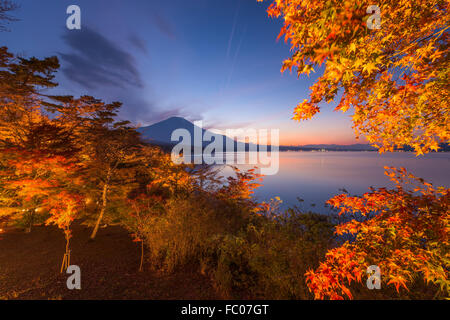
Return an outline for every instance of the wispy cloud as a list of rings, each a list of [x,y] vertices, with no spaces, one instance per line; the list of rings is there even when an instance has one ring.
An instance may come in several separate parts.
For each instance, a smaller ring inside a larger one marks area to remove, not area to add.
[[[160,121],[172,116],[183,116],[189,119],[196,119],[200,116],[190,112],[188,106],[169,106],[161,107],[160,102],[150,96],[151,88],[147,87],[142,78],[134,55],[127,51],[123,47],[134,49],[149,55],[146,43],[134,32],[125,41],[126,45],[120,46],[118,40],[112,41],[96,31],[88,27],[84,27],[81,31],[68,31],[61,36],[69,48],[68,52],[59,53],[62,60],[62,72],[68,80],[78,84],[82,89],[80,95],[85,94],[93,95],[106,101],[119,101],[124,103],[118,118],[130,120],[135,123],[145,125]],[[161,19],[160,26],[170,34],[168,26],[163,28],[164,24]]]
[[[230,70],[225,88],[227,88],[229,85],[233,76],[236,63],[240,52],[241,46],[245,36],[246,30],[245,28],[242,34],[236,50],[233,58],[232,63]]]
[[[137,34],[134,34],[130,35],[129,39],[128,39],[131,44],[136,48],[140,50],[142,53],[147,54],[149,53],[147,45],[144,40],[140,38]]]
[[[161,14],[157,13],[153,13],[152,15],[155,26],[157,27],[160,32],[171,39],[176,39],[176,36],[175,29],[171,23]]]
[[[137,87],[142,87],[143,85],[134,57],[109,40],[99,33],[85,26],[81,31],[67,31],[63,36],[63,40],[71,49],[71,53],[59,53],[64,63],[62,70],[65,76],[83,87],[91,89],[101,86],[108,86],[124,88],[128,86]]]
[[[227,48],[226,57],[228,60],[233,40],[236,28],[238,16],[239,14],[240,5],[240,1],[238,1],[238,5],[236,11],[233,22],[232,27],[231,33],[229,39]]]

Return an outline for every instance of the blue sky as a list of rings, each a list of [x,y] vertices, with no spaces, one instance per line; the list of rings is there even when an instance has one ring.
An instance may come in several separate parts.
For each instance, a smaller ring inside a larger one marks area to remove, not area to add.
[[[346,144],[355,142],[349,115],[333,112],[334,104],[324,105],[320,114],[314,120],[299,123],[291,120],[293,109],[297,103],[306,98],[311,85],[319,74],[299,79],[294,74],[280,73],[281,64],[290,54],[289,46],[282,41],[276,41],[282,21],[268,18],[266,11],[268,3],[258,3],[254,0],[58,0],[15,0],[22,6],[14,15],[21,20],[10,25],[11,32],[0,34],[0,44],[8,46],[12,52],[24,55],[41,57],[56,55],[60,58],[62,68],[57,77],[59,84],[58,93],[78,96],[87,94],[110,101],[117,100],[125,103],[120,116],[145,126],[171,116],[182,116],[190,120],[203,120],[205,126],[219,129],[234,128],[280,128],[281,144],[331,143]],[[66,25],[66,8],[73,4],[80,6],[82,15],[81,30],[67,30]]]

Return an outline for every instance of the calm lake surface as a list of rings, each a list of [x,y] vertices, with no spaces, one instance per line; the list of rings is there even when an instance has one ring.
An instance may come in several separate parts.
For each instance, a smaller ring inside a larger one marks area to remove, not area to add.
[[[337,194],[341,194],[340,189],[345,188],[351,195],[360,195],[368,191],[368,187],[392,187],[392,183],[384,173],[384,166],[403,167],[415,175],[422,178],[436,186],[450,187],[450,153],[433,153],[418,157],[412,153],[406,152],[387,153],[381,155],[376,152],[280,152],[279,170],[277,174],[264,177],[264,185],[257,190],[255,195],[260,201],[269,200],[277,196],[283,200],[283,208],[299,204],[297,197],[304,199],[301,208],[322,213],[331,212],[324,205],[325,201]],[[232,174],[230,168],[223,167],[222,175]],[[253,167],[248,165],[238,165],[243,169]]]

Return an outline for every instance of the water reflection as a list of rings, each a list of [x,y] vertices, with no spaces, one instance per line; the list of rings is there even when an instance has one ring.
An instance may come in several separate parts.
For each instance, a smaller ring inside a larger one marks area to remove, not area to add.
[[[344,188],[351,194],[362,194],[368,191],[368,187],[389,187],[393,186],[384,174],[384,166],[404,167],[415,175],[431,182],[435,185],[450,187],[450,153],[434,153],[423,156],[417,157],[412,153],[401,152],[397,153],[389,153],[381,155],[375,152],[279,152],[280,160],[278,174],[264,177],[264,186],[257,190],[256,197],[260,200],[268,200],[278,195],[283,201],[285,207],[297,204],[297,197],[304,199],[303,208],[325,213],[330,211],[324,207],[325,201],[337,194]],[[223,165],[222,174],[226,176],[232,174],[232,170]],[[248,169],[254,165],[246,164],[236,166],[242,169]],[[311,207],[311,203],[317,206]]]

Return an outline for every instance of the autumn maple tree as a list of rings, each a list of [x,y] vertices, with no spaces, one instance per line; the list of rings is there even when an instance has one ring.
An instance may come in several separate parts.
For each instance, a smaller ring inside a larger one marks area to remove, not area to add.
[[[275,0],[268,8],[268,16],[285,19],[279,36],[291,44],[292,56],[283,62],[282,71],[295,69],[298,76],[309,74],[319,68],[322,73],[312,86],[309,98],[298,104],[294,111],[294,120],[308,120],[320,112],[321,103],[339,100],[335,110],[353,110],[352,120],[356,136],[364,135],[370,143],[383,152],[407,145],[413,147],[417,155],[439,149],[439,143],[448,143],[450,135],[449,106],[449,61],[448,56],[449,0],[402,1],[379,1],[377,5],[381,14],[379,28],[369,27],[368,20],[374,12],[366,1]],[[358,222],[354,219],[337,227],[337,235],[349,234],[356,238],[328,252],[325,260],[318,268],[307,273],[307,284],[317,299],[353,297],[350,288],[352,281],[361,282],[369,265],[379,265],[386,285],[405,289],[418,277],[438,286],[441,296],[449,297],[449,228],[449,189],[435,187],[406,173],[404,169],[389,169],[388,174],[396,183],[396,190],[374,189],[360,197],[351,197],[345,194],[334,197],[328,203],[341,210],[341,214],[351,214],[368,218]],[[418,183],[411,191],[404,188],[409,179]]]
[[[238,168],[233,166],[234,176],[227,177],[227,183],[217,190],[217,196],[225,201],[235,202],[238,205],[244,207],[251,207],[255,206],[255,202],[253,198],[254,193],[256,189],[262,186],[263,177],[264,176],[256,172],[256,168],[246,170],[242,170]],[[257,211],[255,208],[255,212]]]
[[[34,217],[39,213],[43,213],[39,191],[49,185],[48,180],[53,178],[53,174],[59,166],[73,167],[68,165],[75,163],[77,150],[71,142],[70,134],[66,132],[47,119],[39,124],[31,126],[27,128],[28,132],[21,138],[22,143],[14,145],[10,144],[0,148],[1,153],[0,158],[0,206],[0,215],[4,216],[12,216],[12,220],[28,220],[29,225],[28,230],[30,231],[33,224]],[[45,196],[44,192],[41,196]]]
[[[132,232],[133,241],[140,243],[141,253],[139,271],[143,272],[144,261],[145,243],[146,229],[150,223],[155,210],[154,207],[159,206],[163,203],[161,196],[149,195],[148,192],[143,192],[142,194],[136,195],[126,201],[127,206],[126,215],[122,223],[128,230]]]
[[[82,183],[82,180],[78,178],[79,164],[75,162],[71,158],[60,155],[42,153],[39,149],[33,151],[16,149],[8,151],[9,158],[7,176],[3,170],[3,180],[7,179],[6,189],[13,191],[14,200],[9,202],[9,206],[4,206],[0,208],[0,213],[6,211],[12,214],[19,214],[24,211],[23,207],[39,213],[45,212],[49,214],[45,222],[47,225],[52,224],[63,230],[66,241],[66,247],[61,268],[61,272],[67,268],[70,264],[70,241],[72,234],[70,226],[77,216],[82,207],[84,197],[80,191]]]
[[[54,74],[59,67],[59,63],[57,58],[53,57],[42,59],[32,58],[28,59],[17,56],[8,51],[7,47],[0,47],[0,146],[8,146],[22,144],[30,128],[34,127],[46,119],[45,111],[42,107],[43,100],[47,98],[42,94],[43,90],[56,87],[57,83],[54,80]]]
[[[308,120],[320,111],[321,102],[339,101],[335,110],[353,110],[353,127],[357,136],[364,135],[372,145],[379,147],[381,152],[409,145],[419,154],[432,150],[438,150],[440,143],[448,142],[450,137],[449,100],[449,18],[448,11],[450,2],[446,0],[386,0],[377,2],[381,14],[380,29],[368,27],[367,22],[373,12],[368,9],[370,2],[359,0],[349,1],[333,0],[329,1],[315,0],[275,0],[267,10],[270,17],[283,18],[284,24],[279,35],[291,44],[292,56],[283,62],[282,71],[296,69],[298,76],[312,72],[319,67],[323,73],[312,86],[309,98],[298,104],[294,111],[294,120]]]
[[[317,299],[329,298],[333,299],[352,298],[350,283],[365,281],[367,266],[376,265],[381,269],[381,278],[386,285],[395,287],[397,291],[401,289],[408,290],[408,285],[418,279],[422,279],[427,283],[432,283],[437,286],[442,297],[449,297],[450,291],[449,269],[450,265],[450,189],[435,186],[407,173],[405,169],[386,168],[386,173],[397,186],[392,191],[385,188],[374,189],[360,197],[355,197],[344,194],[336,196],[327,202],[340,210],[341,215],[359,214],[366,216],[371,213],[375,213],[375,217],[362,221],[353,219],[336,227],[337,235],[351,234],[356,237],[354,241],[346,241],[343,245],[328,252],[325,259],[315,271],[311,270],[307,274],[307,284]]]
[[[29,231],[33,222],[33,217],[39,208],[39,200],[35,193],[40,181],[49,171],[45,171],[44,159],[73,156],[75,151],[70,140],[70,133],[50,119],[42,106],[43,99],[47,98],[42,94],[43,90],[55,87],[54,74],[59,67],[58,59],[54,57],[42,59],[19,57],[9,52],[6,47],[0,47],[0,187],[0,215],[4,217],[20,218],[26,215],[30,216]],[[34,159],[36,165],[42,162],[42,167],[38,170],[31,170],[24,173],[19,170],[29,159]],[[24,181],[20,189],[14,188],[14,182]],[[5,2],[1,2],[0,7],[6,10]],[[6,8],[12,8],[9,3]]]
[[[118,184],[124,184],[127,179],[124,175],[129,168],[135,166],[135,156],[142,146],[139,136],[135,129],[129,126],[129,121],[114,121],[122,103],[114,102],[109,104],[92,97],[86,96],[73,100],[62,97],[63,105],[57,105],[55,110],[60,116],[61,123],[69,126],[70,130],[76,132],[76,139],[81,149],[81,161],[86,167],[84,174],[88,183],[85,190],[95,195],[100,194],[99,199],[101,203],[92,234],[91,239],[95,238],[108,206],[108,199],[113,187]]]

